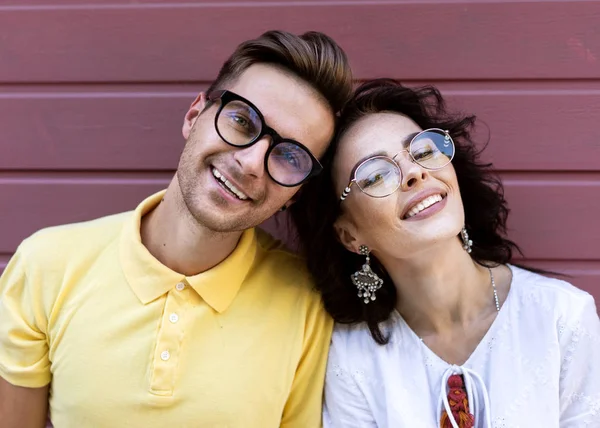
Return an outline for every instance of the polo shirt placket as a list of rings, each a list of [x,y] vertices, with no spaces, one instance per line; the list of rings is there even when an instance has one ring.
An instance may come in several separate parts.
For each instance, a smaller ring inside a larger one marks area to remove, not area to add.
[[[183,278],[166,295],[164,309],[157,335],[150,378],[150,393],[162,396],[169,396],[173,395],[183,340],[185,335],[186,315],[190,305],[189,293],[191,292],[189,285]]]
[[[145,306],[159,299],[163,309],[161,318],[157,320],[157,329],[152,354],[148,356],[150,363],[148,385],[150,395],[162,397],[174,396],[180,366],[185,363],[182,348],[189,335],[185,328],[193,329],[203,320],[207,321],[217,314],[224,312],[234,300],[245,277],[253,264],[257,245],[254,229],[244,231],[234,251],[222,262],[207,271],[187,277],[170,269],[159,262],[142,243],[140,234],[142,217],[159,201],[160,193],[149,200],[155,203],[139,206],[135,213],[140,213],[124,226],[120,241],[120,257],[124,275],[141,304]]]

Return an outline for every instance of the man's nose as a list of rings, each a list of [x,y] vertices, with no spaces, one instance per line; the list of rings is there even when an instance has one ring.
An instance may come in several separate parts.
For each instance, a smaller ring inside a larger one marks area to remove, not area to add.
[[[248,147],[237,149],[234,154],[234,158],[240,167],[241,172],[244,174],[253,176],[259,178],[263,176],[265,172],[265,157],[271,142],[271,136],[266,135],[252,145]]]

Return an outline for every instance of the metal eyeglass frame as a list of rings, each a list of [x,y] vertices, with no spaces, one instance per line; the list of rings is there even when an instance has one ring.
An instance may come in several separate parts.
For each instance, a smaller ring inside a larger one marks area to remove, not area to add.
[[[357,184],[356,173],[360,168],[364,164],[375,159],[383,159],[394,164],[402,175],[402,170],[396,159],[397,156],[404,152],[408,152],[410,156],[410,160],[423,168],[429,170],[439,170],[445,167],[452,162],[456,151],[456,146],[448,130],[444,130],[440,128],[428,128],[418,133],[413,137],[411,139],[407,149],[401,150],[392,157],[381,155],[373,156],[366,159],[359,163],[353,170],[351,180],[343,191],[340,198],[340,202],[345,200],[351,192],[351,187],[354,183],[365,194],[370,197],[377,198],[387,197],[397,191],[401,184],[401,179],[395,189],[386,195],[378,196],[374,196],[367,193]],[[452,144],[454,149],[451,158],[442,166],[434,168],[425,167],[415,159],[412,153],[411,148],[414,141],[423,134],[432,131],[438,131],[444,134]]]

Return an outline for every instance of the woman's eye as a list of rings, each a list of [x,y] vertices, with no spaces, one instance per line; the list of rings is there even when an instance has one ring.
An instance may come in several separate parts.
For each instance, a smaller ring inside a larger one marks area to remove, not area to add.
[[[385,179],[385,172],[378,172],[373,174],[372,174],[363,180],[363,187],[368,187],[372,186],[381,182]]]
[[[434,152],[432,150],[428,149],[429,150],[421,150],[415,153],[414,152],[414,156],[415,160],[421,160],[426,158],[432,156]]]
[[[439,149],[434,145],[427,144],[414,149],[412,153],[413,158],[417,161],[426,159],[435,156],[440,153]]]

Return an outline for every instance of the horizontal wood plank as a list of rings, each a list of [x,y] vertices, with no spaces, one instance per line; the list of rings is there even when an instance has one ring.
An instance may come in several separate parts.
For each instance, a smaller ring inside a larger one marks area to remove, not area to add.
[[[132,170],[171,170],[175,168],[184,143],[181,131],[184,113],[203,85],[178,88],[167,87],[122,89],[94,87],[68,88],[61,92],[55,87],[53,91],[19,92],[0,92],[0,116],[4,125],[0,136],[0,169],[13,170],[89,169]],[[450,109],[476,114],[480,120],[477,136],[479,142],[491,141],[484,155],[498,168],[506,170],[571,171],[600,170],[600,127],[589,125],[600,122],[600,82],[583,85],[557,85],[552,88],[507,83],[482,85],[477,83],[457,85],[442,84],[441,89],[448,99]]]
[[[347,51],[359,79],[391,75],[405,79],[583,79],[600,77],[600,36],[596,28],[600,19],[600,1],[559,1],[464,1],[416,2],[412,1],[244,2],[201,2],[149,4],[134,2],[89,5],[39,6],[13,4],[0,7],[0,28],[4,35],[0,47],[0,82],[119,82],[210,81],[214,78],[220,65],[239,43],[274,28],[300,33],[309,30],[320,30],[332,35]]]
[[[565,259],[590,260],[597,259],[600,252],[600,229],[597,225],[598,213],[600,213],[600,176],[596,174],[569,177],[569,174],[554,175],[549,173],[541,176],[529,173],[504,174],[503,179],[506,195],[511,211],[508,223],[509,235],[522,249],[526,257],[540,259]]]
[[[573,171],[600,170],[600,130],[589,124],[600,123],[600,90],[580,91],[496,90],[448,91],[448,99],[450,107],[479,117],[474,140],[480,143],[489,142],[483,155],[485,159],[492,161],[496,168],[506,170],[550,171],[568,170]]]
[[[94,169],[126,170],[139,169],[175,169],[185,142],[181,133],[181,129],[185,112],[195,97],[192,93],[179,94],[173,93],[81,93],[68,93],[39,94],[30,98],[22,94],[6,94],[0,97],[0,115],[3,119],[3,130],[0,136],[0,169]]]
[[[17,179],[0,179],[0,192],[3,196],[0,206],[0,253],[11,253],[25,237],[44,227],[93,219],[107,215],[134,209],[139,202],[149,195],[167,186],[169,179],[161,175],[155,179],[147,178],[134,179],[128,178],[90,178],[82,180],[70,177],[57,179],[37,178],[21,180]]]
[[[562,177],[509,174],[505,177],[506,195],[512,210],[509,221],[510,237],[520,245],[528,258],[558,260],[596,260],[600,252],[600,228],[595,226],[600,208],[600,176],[591,173],[589,177]],[[42,176],[30,178],[0,178],[0,193],[3,197],[0,209],[0,253],[12,252],[21,240],[40,228],[47,226],[90,219],[113,213],[132,209],[147,195],[165,187],[171,176],[167,173],[153,175],[149,173],[134,179],[130,174],[119,176],[79,177],[75,174],[62,177]]]

